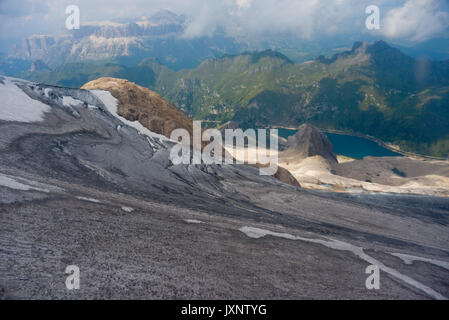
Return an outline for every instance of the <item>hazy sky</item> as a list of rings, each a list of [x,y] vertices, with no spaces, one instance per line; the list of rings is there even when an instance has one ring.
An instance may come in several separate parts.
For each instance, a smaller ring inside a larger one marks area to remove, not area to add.
[[[281,33],[289,33],[307,39],[324,35],[340,35],[371,32],[390,40],[401,40],[420,42],[444,33],[448,34],[449,24],[449,0],[443,0],[127,0],[0,0],[0,40],[25,36],[40,33],[56,34],[63,32],[66,18],[65,9],[67,5],[75,4],[79,6],[81,14],[81,27],[84,22],[128,20],[150,15],[159,9],[169,9],[178,14],[185,14],[189,20],[185,36],[190,37],[209,35],[219,26],[223,26],[230,35],[236,34],[245,36]],[[369,5],[377,5],[381,11],[381,29],[377,31],[368,31],[365,27],[365,8]]]

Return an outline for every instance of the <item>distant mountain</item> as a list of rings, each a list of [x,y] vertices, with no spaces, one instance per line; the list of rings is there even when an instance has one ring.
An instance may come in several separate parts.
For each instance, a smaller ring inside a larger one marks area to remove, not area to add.
[[[17,59],[13,58],[1,57],[0,60],[0,74],[5,75],[17,75],[21,73],[30,71],[33,63],[33,61],[29,60]]]
[[[447,158],[449,150],[449,61],[414,60],[381,40],[372,44],[356,42],[351,50],[337,54],[330,58],[320,57],[315,60],[300,64],[292,64],[289,60],[271,52],[226,56],[220,59],[209,59],[194,70],[184,70],[176,73],[164,71],[157,76],[156,90],[193,117],[224,121],[233,120],[243,126],[251,127],[270,126],[296,126],[307,121],[319,126],[371,135],[399,146],[405,150]]]
[[[75,88],[79,88],[88,82],[103,77],[107,77],[124,78],[143,86],[148,87],[154,86],[156,80],[156,76],[152,68],[145,65],[129,67],[115,63],[107,63],[103,64],[78,62],[65,64],[50,71],[30,71],[17,73],[17,76],[30,80],[37,81],[48,84]]]
[[[6,68],[2,66],[25,60],[28,64],[40,59],[52,69],[66,63],[87,62],[116,62],[130,66],[134,66],[144,58],[157,58],[164,64],[175,70],[198,67],[206,58],[218,58],[226,54],[237,54],[247,51],[262,51],[269,48],[283,53],[296,63],[300,63],[314,58],[319,54],[331,55],[348,49],[352,43],[351,38],[336,37],[310,40],[301,39],[291,34],[285,34],[250,36],[230,36],[223,27],[218,27],[211,36],[189,38],[184,35],[189,22],[185,16],[176,14],[168,10],[161,10],[148,17],[141,17],[135,20],[117,21],[83,22],[79,30],[71,30],[59,35],[43,34],[32,35],[20,40],[0,42],[1,51],[10,52],[5,56],[0,58],[0,74],[11,76],[17,76],[17,72],[29,71],[29,67],[16,63],[15,69]]]
[[[219,56],[225,53],[241,52],[239,45],[232,39],[218,32],[212,38],[206,37],[191,39],[182,38],[185,27],[185,16],[177,15],[167,10],[162,10],[148,18],[144,18],[138,21],[125,23],[105,22],[88,23],[82,24],[80,29],[71,31],[61,36],[57,37],[50,35],[34,35],[23,39],[22,43],[13,47],[7,58],[10,62],[12,59],[30,61],[41,60],[53,68],[57,67],[65,63],[96,61],[121,57],[122,61],[130,65],[134,65],[144,58],[149,57],[159,58],[162,62],[174,69],[196,67],[206,58]]]
[[[48,72],[52,70],[41,60],[35,60],[37,61],[33,61],[30,67],[29,71],[32,72],[40,71],[43,72]]]
[[[55,38],[50,35],[33,35],[22,40],[21,46],[15,46],[9,56],[12,58],[28,60],[46,59],[49,60],[48,56],[52,47],[56,44]]]
[[[208,59],[194,69],[175,71],[153,58],[142,60],[137,66],[131,67],[117,60],[113,63],[88,63],[66,64],[50,72],[34,72],[20,73],[21,77],[50,84],[74,87],[80,87],[86,82],[104,76],[124,78],[156,91],[191,117],[222,122],[232,120],[244,127],[283,126],[297,126],[306,122],[322,127],[370,135],[399,146],[404,150],[441,157],[447,157],[449,150],[449,60],[441,61],[417,60],[382,41],[370,44],[359,42],[355,43],[352,49],[329,57],[320,56],[316,59],[300,64],[295,64],[286,56],[276,51],[248,52],[237,55],[225,55],[220,58]]]
[[[185,112],[193,117],[227,121],[231,119],[240,107],[249,105],[251,100],[264,88],[269,88],[274,80],[274,73],[280,70],[296,67],[291,60],[279,53],[271,50],[267,50],[262,52],[244,53],[240,55],[226,55],[219,59],[208,59],[197,68],[193,70],[182,70],[178,72],[162,69],[158,76],[156,90],[173,102]]]
[[[445,60],[449,59],[449,38],[438,38],[432,39],[419,43],[412,45],[407,46],[401,45],[394,45],[399,49],[406,54],[416,58],[427,58],[433,60]]]

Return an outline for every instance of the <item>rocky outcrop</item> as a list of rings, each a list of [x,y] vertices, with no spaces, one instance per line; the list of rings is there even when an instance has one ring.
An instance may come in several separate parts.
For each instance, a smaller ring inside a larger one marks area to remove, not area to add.
[[[281,167],[278,167],[278,169],[274,176],[277,179],[283,182],[297,187],[301,187],[301,186],[297,179],[296,179],[291,172],[286,169]]]
[[[318,129],[307,123],[300,126],[296,134],[292,136],[288,137],[287,150],[283,152],[282,157],[293,157],[296,159],[304,159],[308,157],[321,156],[332,163],[337,163],[337,159],[333,151],[332,145],[325,134],[324,134]]]
[[[81,89],[94,90],[96,89],[109,91],[118,101],[118,108],[117,113],[126,119],[132,121],[139,121],[143,126],[156,133],[169,137],[172,131],[179,128],[183,128],[187,130],[192,137],[193,131],[192,121],[184,113],[168,102],[155,92],[131,82],[123,79],[109,78],[105,77],[86,83]]]

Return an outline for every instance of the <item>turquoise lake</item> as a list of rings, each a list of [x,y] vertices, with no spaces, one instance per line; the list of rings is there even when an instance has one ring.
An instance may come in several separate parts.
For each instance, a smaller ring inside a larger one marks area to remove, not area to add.
[[[357,159],[361,159],[367,156],[377,157],[394,156],[402,156],[402,155],[385,148],[370,140],[359,137],[341,134],[325,133],[332,144],[334,153],[337,154]],[[295,134],[297,130],[278,128],[279,136],[285,138]]]

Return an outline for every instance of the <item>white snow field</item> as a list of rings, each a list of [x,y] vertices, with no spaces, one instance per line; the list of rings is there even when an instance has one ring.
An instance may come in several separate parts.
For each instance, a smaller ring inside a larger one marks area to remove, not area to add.
[[[44,113],[50,111],[50,107],[39,101],[31,98],[22,90],[17,86],[12,78],[2,77],[3,80],[0,84],[0,95],[1,99],[0,112],[0,120],[24,122],[38,122],[44,120]]]

